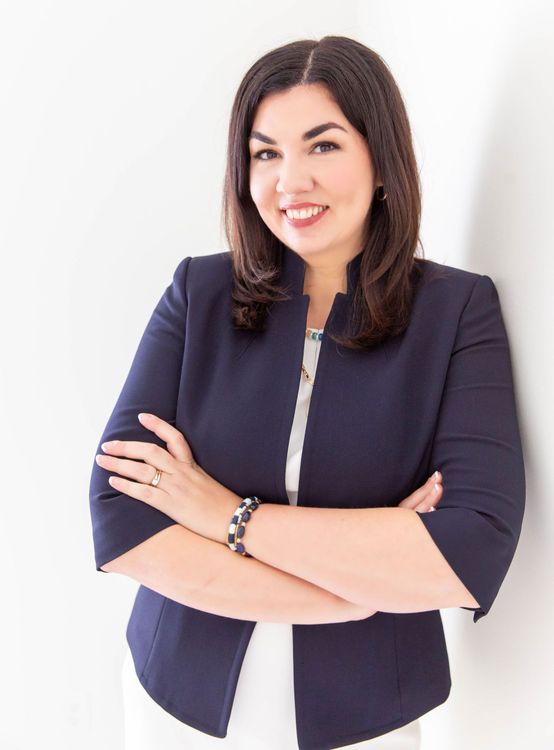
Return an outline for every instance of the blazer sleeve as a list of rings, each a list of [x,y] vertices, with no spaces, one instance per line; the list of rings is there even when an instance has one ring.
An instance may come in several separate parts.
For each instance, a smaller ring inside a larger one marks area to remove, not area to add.
[[[478,608],[462,607],[474,612],[473,623],[489,612],[513,558],[521,531],[525,504],[525,472],[514,391],[510,350],[496,286],[488,275],[479,275],[461,316],[448,369],[431,451],[430,471],[437,469],[443,473],[443,493],[435,512],[418,514],[421,521],[449,564],[479,604]]]
[[[124,384],[96,449],[96,453],[102,453],[101,444],[111,439],[132,440],[155,443],[166,449],[166,444],[152,432],[141,425],[137,417],[140,412],[154,413],[174,426],[184,347],[187,309],[186,278],[191,257],[185,257],[178,265],[168,286],[155,307],[140,341]],[[176,522],[164,513],[112,488],[107,479],[113,472],[99,466],[94,457],[89,495],[96,569],[102,573],[101,566],[114,559],[158,532]]]

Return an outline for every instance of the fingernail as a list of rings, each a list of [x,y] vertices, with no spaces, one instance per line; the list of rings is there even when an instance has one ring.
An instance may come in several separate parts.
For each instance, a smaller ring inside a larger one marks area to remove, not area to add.
[[[432,493],[433,494],[437,494],[439,488],[437,483],[435,481],[434,486]]]
[[[435,511],[435,507],[431,506],[429,510],[429,512],[434,511]]]
[[[142,422],[144,418],[148,416],[146,413],[139,413],[138,416],[139,420]]]

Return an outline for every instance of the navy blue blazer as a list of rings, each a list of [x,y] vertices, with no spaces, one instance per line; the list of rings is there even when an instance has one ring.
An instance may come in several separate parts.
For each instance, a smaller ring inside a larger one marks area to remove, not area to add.
[[[520,533],[525,505],[525,475],[514,393],[510,350],[496,287],[490,277],[419,258],[421,270],[407,331],[365,351],[350,350],[323,337],[306,430],[299,482],[298,505],[349,508],[395,506],[438,469],[443,473],[443,494],[436,512],[417,514],[436,545],[480,605],[473,613],[474,622],[488,613],[512,561]],[[309,299],[303,292],[305,264],[300,256],[282,245],[282,278],[292,298],[273,304],[263,333],[234,329],[230,318],[232,271],[229,251],[181,260],[147,324],[121,392],[98,444],[111,439],[150,441],[167,446],[136,419],[140,411],[155,413],[183,432],[198,463],[213,477],[243,498],[253,493],[266,502],[288,504],[285,477],[288,442],[297,399]],[[361,621],[293,626],[294,686],[299,750],[327,750],[379,736],[412,721],[447,700],[452,684],[440,610],[401,614],[380,612]],[[241,665],[256,622],[219,616],[182,605],[140,585],[125,632],[139,679],[152,698],[177,719],[215,737],[225,738]],[[89,491],[96,569],[174,523],[160,511],[118,492],[107,483],[110,473],[93,462]],[[347,265],[348,292],[336,294],[325,329],[344,329],[359,274],[361,252]]]

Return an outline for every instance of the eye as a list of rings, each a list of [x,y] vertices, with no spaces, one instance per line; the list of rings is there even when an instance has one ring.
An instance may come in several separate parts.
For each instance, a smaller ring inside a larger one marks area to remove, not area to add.
[[[316,148],[320,146],[332,146],[331,150],[334,150],[339,148],[340,147],[336,144],[331,142],[320,142],[313,147]],[[326,153],[325,151],[322,153]]]
[[[263,155],[266,154],[276,154],[276,152],[272,150],[268,149],[264,149],[255,153],[252,157],[261,161],[267,161],[274,160],[271,158],[264,158]],[[314,149],[319,147],[330,146],[332,151],[340,148],[338,145],[332,142],[320,142],[314,145]],[[323,151],[322,153],[326,153],[329,151]]]

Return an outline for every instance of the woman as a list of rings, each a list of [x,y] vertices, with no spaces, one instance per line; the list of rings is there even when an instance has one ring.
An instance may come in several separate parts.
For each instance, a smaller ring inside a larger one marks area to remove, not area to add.
[[[380,57],[354,39],[327,36],[319,41],[299,41],[269,52],[251,67],[238,89],[231,116],[224,207],[229,251],[183,259],[149,321],[126,381],[103,434],[91,481],[91,506],[97,570],[120,572],[141,582],[129,622],[123,676],[127,749],[228,747],[315,750],[334,747],[419,748],[419,716],[447,700],[451,682],[439,608],[456,605],[474,611],[474,621],[488,613],[516,550],[524,509],[524,471],[507,338],[496,289],[490,277],[416,258],[420,215],[419,183],[407,117],[397,85]]]

